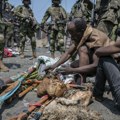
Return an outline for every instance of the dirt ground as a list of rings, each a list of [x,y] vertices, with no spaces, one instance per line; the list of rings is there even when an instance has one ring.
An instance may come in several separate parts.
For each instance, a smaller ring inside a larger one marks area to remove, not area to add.
[[[17,98],[10,104],[4,104],[1,106],[0,107],[0,120],[7,120],[11,117],[15,116],[16,115],[24,110],[28,109],[27,108],[28,103],[33,103],[38,100],[40,99],[38,98],[37,98],[36,94],[33,90],[32,92],[29,92],[25,97],[21,99],[17,99]],[[0,74],[0,78],[9,77],[15,75],[24,71],[30,67],[35,61],[35,58],[34,60],[30,60],[31,56],[31,48],[29,47],[27,47],[25,51],[25,55],[26,55],[25,59],[20,59],[20,57],[19,56],[10,58],[6,58],[5,57],[4,62],[10,69],[10,71],[6,73],[1,72]],[[98,111],[100,113],[101,113],[105,120],[120,120],[120,113],[114,106],[114,105],[111,94],[105,94],[105,99],[102,103],[95,101],[88,107],[91,109]],[[37,48],[37,55],[45,55],[49,56],[49,52],[48,49],[44,48]],[[37,41],[38,43],[41,41]]]

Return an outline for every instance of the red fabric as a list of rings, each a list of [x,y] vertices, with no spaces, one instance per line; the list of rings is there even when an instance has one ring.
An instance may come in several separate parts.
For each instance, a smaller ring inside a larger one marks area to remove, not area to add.
[[[4,48],[4,58],[8,57],[12,57],[13,55],[11,51],[10,51],[6,48]]]

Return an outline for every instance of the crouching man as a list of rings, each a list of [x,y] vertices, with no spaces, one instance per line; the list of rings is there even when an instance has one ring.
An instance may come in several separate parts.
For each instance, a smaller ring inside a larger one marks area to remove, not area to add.
[[[87,26],[87,25],[84,19],[77,18],[67,24],[67,29],[71,36],[72,41],[73,41],[71,46],[70,46],[69,50],[65,52],[62,56],[56,63],[51,66],[47,66],[45,70],[53,70],[57,67],[64,63],[65,62],[76,52],[78,53],[79,59],[79,60],[73,62],[70,67],[66,67],[62,68],[60,72],[63,73],[67,74],[76,73],[81,74],[84,79],[83,80],[84,83],[86,79],[85,79],[87,75],[91,74],[95,74],[98,63],[98,58],[95,54],[96,49],[98,49],[100,47],[109,45],[109,41],[110,41],[106,34],[96,29],[91,27],[92,26]]]
[[[98,100],[101,101],[103,100],[103,94],[105,89],[105,85],[106,81],[107,81],[110,87],[110,89],[114,98],[115,103],[116,107],[120,110],[120,65],[116,63],[116,62],[111,55],[115,54],[116,53],[120,53],[120,41],[117,41],[115,44],[107,47],[102,47],[97,50],[96,49],[96,54],[99,58],[100,56],[98,67],[97,69],[96,80],[95,86],[93,92],[94,97]],[[116,31],[118,32],[118,35],[120,35],[120,31]]]

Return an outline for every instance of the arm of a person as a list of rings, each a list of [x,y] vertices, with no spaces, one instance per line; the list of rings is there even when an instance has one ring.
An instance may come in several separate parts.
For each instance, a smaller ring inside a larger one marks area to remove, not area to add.
[[[73,44],[69,49],[68,51],[64,53],[60,59],[53,65],[54,67],[55,68],[59,66],[65,62],[72,56],[76,49],[76,46]]]
[[[46,11],[41,23],[42,24],[43,24],[47,21],[50,16],[49,8],[50,9],[49,7],[47,10],[48,11]]]
[[[102,47],[96,50],[95,54],[100,57],[100,56],[104,56],[111,55],[117,53],[119,53],[120,51],[120,41],[118,41],[113,45],[105,47]]]
[[[76,68],[69,68],[72,70],[69,70],[73,73],[78,73],[85,74],[90,73],[95,71],[97,67],[99,58],[94,54],[93,55],[93,63],[91,64],[80,67]]]

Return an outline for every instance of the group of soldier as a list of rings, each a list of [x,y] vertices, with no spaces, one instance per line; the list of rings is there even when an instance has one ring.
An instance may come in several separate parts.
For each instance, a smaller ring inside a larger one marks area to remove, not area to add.
[[[61,0],[52,0],[52,5],[47,9],[41,23],[42,24],[38,24],[34,16],[32,9],[30,8],[31,0],[22,0],[23,5],[20,5],[15,8],[7,1],[9,0],[3,0],[4,2],[4,6],[2,1],[1,6],[2,6],[0,22],[0,27],[2,27],[0,36],[0,54],[1,52],[0,59],[1,59],[0,70],[4,71],[8,71],[8,69],[2,62],[3,54],[3,50],[5,46],[9,46],[9,45],[12,40],[14,35],[14,40],[17,44],[21,58],[25,58],[24,53],[26,38],[29,38],[31,42],[32,52],[32,53],[33,58],[36,58],[36,40],[35,33],[39,27],[44,31],[44,28],[47,23],[47,19],[51,18],[51,21],[48,28],[50,31],[49,37],[50,39],[49,41],[51,57],[55,58],[55,51],[58,50],[62,55],[65,51],[65,44],[64,46],[65,40],[64,42],[65,30],[67,21],[71,21],[76,18],[83,18],[86,20],[87,24],[90,24],[107,34],[111,40],[116,40],[117,38],[116,32],[117,30],[120,26],[120,1],[118,0],[97,0],[96,6],[89,0],[77,0],[75,4],[73,6],[69,15],[64,8],[59,4],[61,4]]]
[[[27,38],[29,38],[31,42],[32,50],[32,54],[33,58],[36,58],[36,43],[35,34],[37,26],[37,22],[33,14],[33,12],[31,8],[30,7],[31,1],[29,0],[22,0],[23,5],[20,5],[15,8],[7,1],[9,0],[3,0],[5,1],[1,1],[1,8],[2,8],[0,12],[1,12],[0,23],[0,27],[2,27],[1,31],[0,29],[1,35],[0,40],[0,44],[1,50],[0,48],[1,57],[0,70],[3,71],[9,71],[9,69],[4,65],[2,61],[4,52],[4,47],[9,47],[13,41],[16,42],[18,49],[19,47],[19,52],[21,56],[21,58],[24,58],[24,54],[25,42]],[[13,43],[12,46],[13,48]]]

